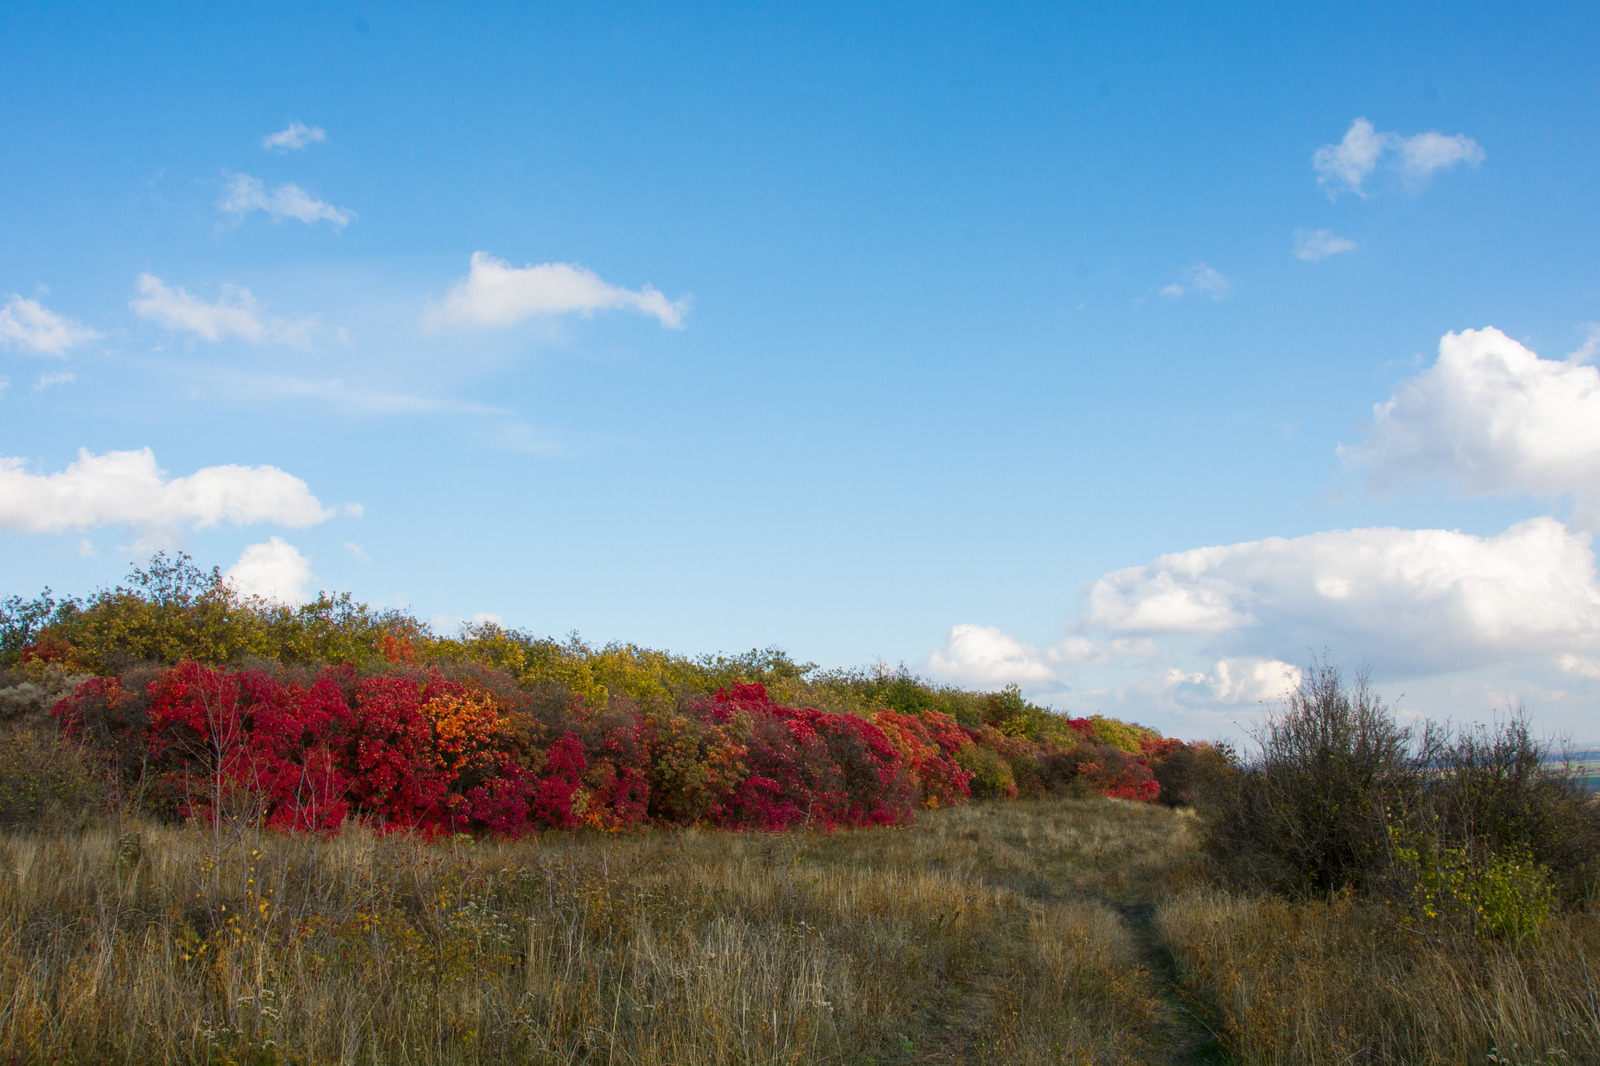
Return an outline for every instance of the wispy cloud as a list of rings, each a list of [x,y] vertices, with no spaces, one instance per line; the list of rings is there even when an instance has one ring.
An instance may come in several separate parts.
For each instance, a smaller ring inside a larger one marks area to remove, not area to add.
[[[13,294],[0,309],[0,344],[50,356],[63,356],[71,348],[103,336],[94,330],[46,308],[38,301]]]
[[[1419,185],[1437,171],[1465,163],[1475,167],[1487,157],[1484,150],[1473,138],[1460,134],[1447,136],[1433,131],[1407,136],[1394,132],[1379,132],[1366,118],[1356,118],[1340,142],[1321,146],[1313,155],[1312,162],[1319,182],[1334,200],[1343,192],[1352,192],[1364,198],[1370,195],[1365,183],[1380,169],[1396,171],[1408,184]]]
[[[237,285],[223,284],[217,301],[209,302],[148,273],[141,273],[137,281],[138,295],[129,304],[137,314],[166,328],[188,332],[213,342],[233,336],[252,344],[279,343],[303,347],[309,344],[310,331],[318,324],[314,317],[293,322],[265,315],[250,290]]]
[[[290,401],[315,403],[342,414],[362,417],[408,415],[509,416],[512,412],[504,407],[435,394],[429,395],[389,390],[339,378],[315,378],[293,374],[252,370],[226,365],[213,365],[187,360],[151,359],[148,365],[155,371],[179,378],[219,399],[243,408]]]
[[[53,386],[68,384],[75,382],[75,375],[71,372],[57,372],[42,375],[36,380],[33,386],[33,392],[37,394]]]
[[[1357,246],[1355,241],[1335,235],[1331,229],[1320,229],[1312,230],[1296,229],[1293,253],[1299,259],[1310,262],[1317,262],[1329,257],[1354,250]]]
[[[588,316],[599,310],[618,309],[651,315],[668,329],[682,329],[689,305],[688,296],[672,302],[648,283],[637,291],[610,285],[592,271],[572,264],[550,263],[516,268],[482,251],[471,255],[469,274],[456,283],[441,304],[427,310],[423,323],[433,326],[507,327],[534,317],[578,313]]]
[[[506,421],[487,429],[482,438],[491,447],[500,450],[546,456],[562,454],[566,449],[559,439],[548,431],[538,429],[520,421]]]
[[[229,175],[223,198],[217,203],[220,210],[241,219],[252,212],[265,212],[276,222],[293,219],[309,224],[325,220],[340,230],[356,218],[355,212],[347,208],[336,207],[317,198],[291,181],[268,191],[260,179],[244,174]]]
[[[1213,299],[1222,299],[1232,291],[1232,281],[1220,272],[1203,262],[1191,266],[1178,281],[1163,287],[1160,291],[1161,295],[1170,298],[1180,298],[1189,294],[1198,294],[1207,296]]]
[[[313,143],[326,141],[326,131],[319,127],[309,127],[295,119],[284,129],[264,137],[261,143],[264,148],[280,152],[302,149]]]

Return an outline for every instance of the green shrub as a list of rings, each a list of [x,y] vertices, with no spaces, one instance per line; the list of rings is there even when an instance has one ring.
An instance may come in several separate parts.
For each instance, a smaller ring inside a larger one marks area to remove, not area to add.
[[[1548,746],[1534,739],[1522,709],[1515,708],[1508,719],[1491,727],[1434,731],[1426,740],[1424,756],[1431,770],[1424,778],[1422,799],[1413,810],[1442,839],[1468,848],[1474,856],[1522,854],[1549,872],[1560,896],[1573,903],[1592,895],[1600,850],[1600,813],[1565,768],[1551,760]]]
[[[955,753],[955,760],[959,766],[973,775],[969,783],[972,796],[976,798],[1015,797],[1019,790],[1010,764],[997,752],[990,748],[972,744]]]
[[[1534,740],[1520,710],[1493,728],[1426,725],[1418,734],[1399,726],[1361,674],[1349,689],[1335,666],[1314,661],[1284,709],[1254,734],[1258,750],[1249,762],[1232,756],[1199,774],[1192,785],[1203,810],[1208,848],[1234,880],[1256,887],[1308,895],[1349,889],[1388,899],[1418,920],[1436,921],[1484,935],[1522,936],[1536,931],[1553,902],[1580,903],[1592,898],[1600,868],[1600,807],[1589,801],[1571,777],[1549,763],[1547,749]]]
[[[1444,845],[1439,839],[1397,827],[1391,827],[1393,899],[1402,906],[1410,924],[1456,931],[1486,939],[1536,937],[1552,912],[1554,897],[1549,875],[1524,848],[1476,854],[1466,845]]]
[[[1209,850],[1239,880],[1286,891],[1317,893],[1368,886],[1387,864],[1389,812],[1403,809],[1405,800],[1417,794],[1421,774],[1414,761],[1411,731],[1399,726],[1361,673],[1353,689],[1347,688],[1337,666],[1313,661],[1281,714],[1269,719],[1253,736],[1259,752],[1254,763],[1219,776],[1206,799]]]
[[[7,828],[33,828],[76,824],[105,805],[106,789],[93,763],[81,748],[63,740],[46,729],[27,726],[0,736],[0,826]]]

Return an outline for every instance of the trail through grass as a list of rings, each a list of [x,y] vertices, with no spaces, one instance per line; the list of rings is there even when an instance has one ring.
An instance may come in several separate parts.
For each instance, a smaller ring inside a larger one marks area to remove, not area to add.
[[[1055,800],[930,811],[915,828],[772,835],[690,831],[426,843],[353,829],[334,839],[243,833],[222,839],[188,828],[137,826],[0,838],[0,1060],[22,1063],[347,1064],[876,1064],[1068,1064],[1514,1062],[1528,1066],[1600,1061],[1600,1020],[1589,962],[1600,943],[1591,914],[1562,915],[1541,944],[1468,946],[1398,942],[1375,915],[1351,902],[1295,903],[1230,895],[1209,882],[1191,814],[1106,799]]]

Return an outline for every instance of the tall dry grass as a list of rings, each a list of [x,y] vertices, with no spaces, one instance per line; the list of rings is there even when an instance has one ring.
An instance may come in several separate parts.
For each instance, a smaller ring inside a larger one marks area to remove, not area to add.
[[[1600,926],[1589,913],[1557,913],[1535,943],[1417,936],[1378,905],[1351,898],[1292,900],[1234,894],[1215,887],[1197,843],[1196,818],[1178,810],[1097,799],[985,805],[931,812],[915,828],[779,835],[688,832],[427,843],[353,828],[333,839],[139,825],[0,837],[0,1061],[75,1063],[771,1063],[1155,1064],[1197,1061],[1210,1025],[1235,1063],[1600,1063],[1600,990],[1594,969]]]
[[[1569,913],[1552,917],[1539,938],[1517,942],[1422,936],[1401,926],[1387,908],[1350,897],[1293,902],[1274,897],[1244,897],[1210,889],[1195,889],[1169,900],[1157,913],[1156,926],[1178,962],[1196,1004],[1214,1019],[1234,1060],[1242,1064],[1404,1063],[1409,1064],[1514,1063],[1520,1066],[1600,1063],[1600,925],[1593,914]]]
[[[517,842],[418,842],[353,828],[333,839],[148,826],[107,827],[69,836],[16,835],[0,838],[0,1048],[36,1062],[574,1063],[1147,1062],[1162,1012],[1156,989],[1117,913],[1086,897],[1140,867],[1170,870],[1189,826],[1172,812],[1106,800],[935,811],[916,828],[782,836],[687,832],[614,838],[551,835]]]

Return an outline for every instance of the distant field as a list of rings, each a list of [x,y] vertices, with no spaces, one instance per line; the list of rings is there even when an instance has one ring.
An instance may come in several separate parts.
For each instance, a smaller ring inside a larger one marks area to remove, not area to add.
[[[1572,751],[1564,757],[1570,760],[1571,767],[1577,780],[1581,781],[1589,792],[1600,792],[1600,749],[1591,748]],[[1552,756],[1551,762],[1561,762],[1563,756]]]
[[[352,829],[332,839],[128,824],[60,836],[0,837],[0,1047],[27,1062],[92,1063],[827,1063],[1074,1063],[1600,1062],[1600,1021],[1592,1011],[1600,936],[1589,916],[1557,917],[1538,943],[1436,943],[1402,935],[1376,911],[1347,898],[1301,903],[1231,894],[1211,885],[1192,813],[1098,797],[984,804],[926,812],[912,828],[778,834],[705,832],[557,833],[515,841],[418,841]],[[1543,1056],[1488,1059],[1515,1044]]]

